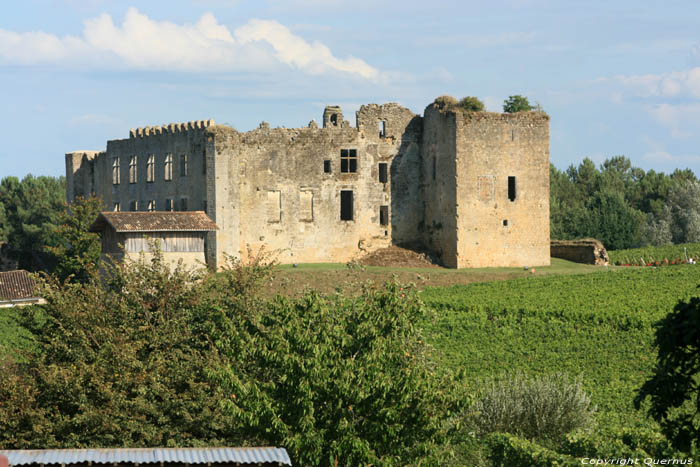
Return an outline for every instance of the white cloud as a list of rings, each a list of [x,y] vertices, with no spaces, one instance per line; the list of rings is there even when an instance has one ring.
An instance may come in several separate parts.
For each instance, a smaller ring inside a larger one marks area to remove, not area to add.
[[[673,104],[664,103],[659,105],[653,106],[647,109],[649,113],[657,122],[671,131],[672,137],[679,139],[687,138],[696,135],[700,133],[700,103],[680,104],[673,105]]]
[[[155,21],[132,7],[127,12],[122,25],[116,25],[108,13],[85,21],[82,36],[58,36],[42,32],[16,32],[0,29],[0,63],[25,65],[44,64],[98,68],[110,67],[146,70],[201,71],[269,71],[283,64],[310,74],[339,72],[373,81],[386,80],[388,76],[357,57],[342,58],[335,57],[328,47],[317,41],[310,43],[293,33],[285,26],[273,20],[252,19],[246,24],[232,31],[221,23],[210,13],[205,14],[194,24],[181,25],[166,21]]]
[[[603,78],[598,80],[598,82],[605,83],[612,83],[620,86],[625,94],[643,98],[656,97],[672,97],[689,96],[700,98],[700,67],[695,67],[688,70],[657,74],[635,75],[618,75],[611,78]]]

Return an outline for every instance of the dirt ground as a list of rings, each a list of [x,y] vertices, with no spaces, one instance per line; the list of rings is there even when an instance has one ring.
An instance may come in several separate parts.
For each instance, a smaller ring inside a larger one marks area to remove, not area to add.
[[[360,261],[346,264],[315,264],[283,265],[276,268],[268,289],[270,295],[278,294],[296,296],[309,289],[327,293],[340,292],[356,294],[367,281],[379,285],[393,278],[403,283],[413,283],[420,289],[430,286],[450,286],[489,281],[504,280],[553,274],[574,274],[600,271],[602,267],[578,264],[553,258],[551,266],[539,268],[511,268],[451,269],[438,266],[435,260],[425,253],[394,246],[369,254]]]

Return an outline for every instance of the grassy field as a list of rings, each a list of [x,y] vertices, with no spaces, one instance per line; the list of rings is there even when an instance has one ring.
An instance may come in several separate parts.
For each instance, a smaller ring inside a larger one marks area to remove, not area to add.
[[[521,370],[532,375],[559,372],[582,377],[583,383],[599,410],[599,429],[603,431],[633,426],[649,426],[655,423],[633,408],[633,400],[641,384],[650,376],[655,360],[653,345],[654,324],[674,307],[677,301],[698,293],[697,287],[700,282],[700,266],[684,265],[659,268],[612,268],[596,274],[522,278],[510,281],[473,284],[462,286],[426,288],[421,295],[426,304],[437,311],[435,320],[425,324],[427,339],[436,347],[441,363],[448,367],[464,370],[472,381],[512,370]]]

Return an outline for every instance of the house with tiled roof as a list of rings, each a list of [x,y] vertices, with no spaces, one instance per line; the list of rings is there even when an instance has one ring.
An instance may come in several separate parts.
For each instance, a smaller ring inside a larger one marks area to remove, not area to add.
[[[15,271],[0,272],[0,308],[31,305],[45,303],[44,299],[35,294],[36,283],[28,272],[24,270],[13,270]]]
[[[200,266],[206,263],[205,252],[206,234],[219,229],[203,211],[183,211],[159,212],[101,212],[89,231],[100,233],[102,241],[102,254],[118,261],[127,259],[137,260],[142,255],[149,258],[156,243],[167,263],[174,264],[181,262],[186,266]]]

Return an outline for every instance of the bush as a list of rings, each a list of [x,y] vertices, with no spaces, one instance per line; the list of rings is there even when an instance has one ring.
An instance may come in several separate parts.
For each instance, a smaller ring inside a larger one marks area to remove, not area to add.
[[[526,466],[533,467],[546,467],[577,466],[581,466],[581,461],[569,456],[563,455],[532,442],[512,435],[500,433],[490,436],[487,440],[487,445],[490,451],[490,459],[494,467]]]
[[[489,379],[484,382],[479,395],[468,416],[469,423],[475,426],[476,431],[482,435],[497,432],[505,432],[532,439],[543,440],[562,441],[568,433],[576,429],[584,429],[592,426],[594,409],[587,394],[583,391],[580,381],[576,380],[572,382],[565,375],[557,374],[541,377],[527,377],[519,372],[497,379]]]
[[[457,99],[452,96],[448,95],[443,95],[438,97],[434,101],[434,103],[438,108],[442,110],[451,108],[457,105],[458,103]]]
[[[485,109],[484,103],[476,97],[468,96],[461,99],[457,105],[461,109],[465,111],[484,111]]]
[[[513,113],[536,110],[540,110],[538,106],[534,106],[530,104],[528,98],[520,95],[511,95],[504,101],[503,110],[506,113]]]

